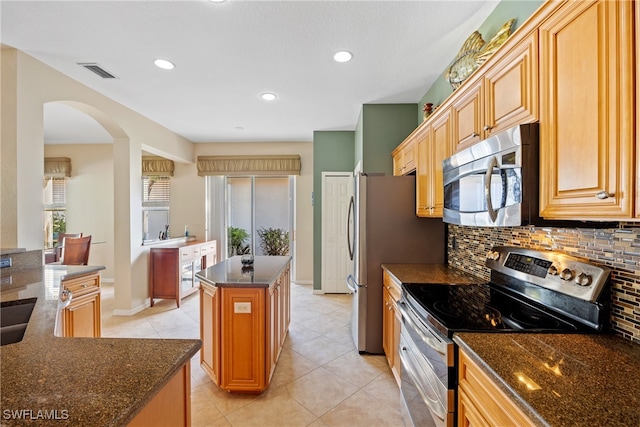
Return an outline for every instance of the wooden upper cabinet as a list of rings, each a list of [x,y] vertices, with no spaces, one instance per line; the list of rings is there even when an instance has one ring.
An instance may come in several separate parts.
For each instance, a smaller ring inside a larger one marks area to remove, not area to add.
[[[540,210],[541,216],[551,219],[624,219],[637,216],[638,212],[634,212],[634,176],[635,172],[634,141],[634,24],[634,2],[601,0],[566,3],[541,24],[540,30]]]
[[[451,108],[444,108],[435,112],[423,132],[419,133],[421,137],[417,139],[418,147],[417,151],[416,188],[416,211],[418,217],[442,217],[444,203],[442,162],[453,153],[453,143],[451,125]]]
[[[539,120],[538,95],[538,32],[533,32],[502,55],[482,76],[465,87],[463,92],[452,101],[453,137],[455,141],[455,150],[459,151],[496,133],[522,123],[531,123]]]
[[[416,170],[416,166],[415,159],[416,155],[415,139],[410,135],[407,139],[392,152],[393,162],[393,172],[395,176],[407,175]]]

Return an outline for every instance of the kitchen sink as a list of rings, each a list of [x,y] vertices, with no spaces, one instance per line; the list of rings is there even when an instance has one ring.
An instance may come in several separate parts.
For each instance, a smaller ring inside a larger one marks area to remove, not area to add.
[[[2,346],[18,342],[22,340],[34,307],[36,303],[37,298],[30,298],[18,300],[8,301],[0,303],[0,345]]]

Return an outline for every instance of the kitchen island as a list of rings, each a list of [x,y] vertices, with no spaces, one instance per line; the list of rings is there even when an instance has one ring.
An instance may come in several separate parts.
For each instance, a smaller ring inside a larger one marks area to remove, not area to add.
[[[200,327],[202,343],[201,366],[219,387],[230,392],[259,393],[268,387],[287,333],[290,320],[290,256],[255,256],[252,266],[243,266],[240,256],[235,256],[197,273],[200,283]]]
[[[2,346],[0,352],[2,425],[117,426],[145,423],[144,417],[158,413],[157,398],[175,392],[184,394],[186,406],[177,402],[171,410],[183,420],[179,425],[188,425],[190,400],[189,360],[201,348],[198,340],[81,338],[62,338],[54,335],[61,281],[78,278],[102,270],[103,266],[80,266],[46,265],[3,273],[0,297],[2,302],[31,298],[37,298],[22,341]]]

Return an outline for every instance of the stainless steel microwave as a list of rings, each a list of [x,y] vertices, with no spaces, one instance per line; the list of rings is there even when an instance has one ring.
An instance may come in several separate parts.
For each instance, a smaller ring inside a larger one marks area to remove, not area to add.
[[[538,210],[539,186],[538,180],[539,154],[538,123],[519,125],[494,135],[455,154],[443,162],[444,198],[443,222],[460,225],[497,227],[529,225],[539,222]]]

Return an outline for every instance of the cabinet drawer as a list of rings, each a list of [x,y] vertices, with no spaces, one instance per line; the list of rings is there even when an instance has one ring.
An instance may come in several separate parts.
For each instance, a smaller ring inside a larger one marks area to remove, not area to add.
[[[100,284],[99,275],[95,275],[85,276],[66,280],[62,282],[63,288],[71,291],[74,298],[81,295],[87,294],[92,292],[99,291]]]
[[[396,281],[385,271],[383,274],[383,284],[385,289],[387,289],[390,295],[396,302],[400,300],[401,296],[401,284]]]
[[[214,254],[216,254],[216,248],[215,243],[205,243],[207,244],[202,244],[200,247],[200,255],[203,256]]]
[[[532,426],[534,425],[531,421],[516,405],[490,378],[482,369],[466,355],[464,351],[459,351],[459,388],[461,392],[465,393],[469,400],[486,420],[489,425],[505,425]]]
[[[180,260],[183,261],[193,260],[201,256],[200,253],[200,245],[192,245],[194,246],[189,246],[181,248],[180,247],[179,253],[180,251]]]

